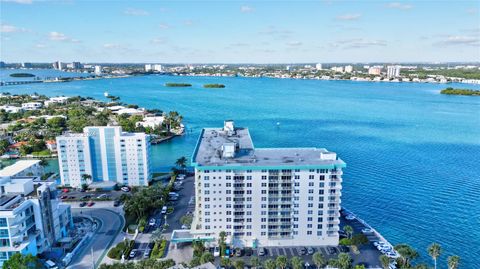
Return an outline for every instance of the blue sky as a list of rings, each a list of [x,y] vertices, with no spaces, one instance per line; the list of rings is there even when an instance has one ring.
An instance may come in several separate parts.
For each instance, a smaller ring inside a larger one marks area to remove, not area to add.
[[[313,62],[408,62],[480,61],[480,2],[476,1],[277,1],[270,0],[258,1],[116,1],[70,0],[62,1],[0,0],[1,43],[0,60],[8,62],[50,62],[55,61],[108,62],[209,63],[280,63]]]

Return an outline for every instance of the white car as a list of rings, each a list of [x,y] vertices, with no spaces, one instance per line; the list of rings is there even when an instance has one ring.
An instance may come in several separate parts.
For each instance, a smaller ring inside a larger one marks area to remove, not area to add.
[[[130,190],[130,188],[125,186],[120,189],[124,192],[129,192]]]
[[[219,257],[220,255],[220,251],[219,247],[215,247],[214,250],[214,254],[213,252],[214,257]]]
[[[373,233],[373,229],[369,228],[364,228],[363,230],[362,228],[362,233],[366,234],[371,233]]]
[[[167,210],[167,206],[163,206],[161,212],[161,214],[166,214]]]
[[[150,226],[154,226],[156,222],[156,221],[153,217],[151,220],[150,218],[149,224]]]
[[[354,220],[355,218],[355,216],[350,214],[346,216],[345,219],[350,220]]]

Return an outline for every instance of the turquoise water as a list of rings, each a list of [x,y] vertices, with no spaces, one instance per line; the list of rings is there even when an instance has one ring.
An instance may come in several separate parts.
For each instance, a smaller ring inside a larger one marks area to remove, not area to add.
[[[150,108],[179,111],[183,116],[189,132],[184,136],[154,147],[154,165],[156,170],[166,170],[180,156],[191,156],[200,128],[221,126],[224,119],[234,119],[238,126],[249,126],[256,147],[324,147],[339,154],[348,164],[344,176],[343,205],[351,209],[377,229],[393,243],[409,243],[421,252],[422,259],[430,262],[426,249],[431,242],[437,241],[446,249],[439,262],[443,269],[447,255],[456,254],[462,257],[462,268],[474,268],[478,257],[473,254],[480,244],[480,193],[480,98],[474,97],[440,95],[438,91],[447,86],[438,84],[394,83],[380,83],[252,78],[174,77],[163,76],[132,77],[132,78],[2,87],[0,91],[19,93],[36,92],[49,95],[81,95],[104,99],[103,92],[108,90],[110,94],[120,96],[124,102],[133,103]],[[193,88],[167,88],[162,85],[166,82],[186,82],[194,84]],[[225,89],[201,89],[203,83],[224,83]],[[453,84],[448,86],[480,88],[479,86]]]

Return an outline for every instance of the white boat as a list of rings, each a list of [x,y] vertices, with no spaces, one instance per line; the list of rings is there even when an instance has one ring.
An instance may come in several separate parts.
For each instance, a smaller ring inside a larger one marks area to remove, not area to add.
[[[109,95],[108,91],[105,91],[104,94],[105,97],[108,97]]]

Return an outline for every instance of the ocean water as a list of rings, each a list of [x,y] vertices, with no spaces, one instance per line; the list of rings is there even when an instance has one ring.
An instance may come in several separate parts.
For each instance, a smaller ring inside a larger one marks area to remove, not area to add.
[[[154,147],[154,170],[167,170],[179,156],[191,156],[201,127],[221,127],[224,119],[234,119],[237,125],[249,127],[255,147],[323,147],[336,152],[347,164],[344,174],[342,204],[356,213],[379,231],[393,243],[408,243],[420,251],[422,261],[431,262],[425,248],[432,242],[439,242],[445,250],[439,261],[439,268],[446,268],[446,257],[453,254],[461,256],[461,268],[476,268],[480,238],[480,167],[480,97],[446,96],[438,93],[447,85],[435,84],[300,80],[259,78],[178,77],[165,76],[145,76],[130,78],[0,87],[0,92],[23,93],[37,92],[45,95],[89,96],[104,100],[104,91],[120,97],[122,101],[150,108],[159,108],[165,111],[175,110],[182,114],[188,131],[186,135]],[[186,82],[194,84],[192,88],[169,88],[162,86],[167,82]],[[224,83],[225,89],[202,89],[203,83]],[[480,89],[479,85],[451,84],[447,86]]]

